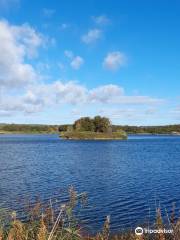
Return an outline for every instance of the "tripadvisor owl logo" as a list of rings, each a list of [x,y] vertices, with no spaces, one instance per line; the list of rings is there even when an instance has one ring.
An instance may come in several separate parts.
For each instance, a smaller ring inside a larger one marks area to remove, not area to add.
[[[138,226],[135,230],[135,234],[139,236],[143,234],[143,228],[139,227]]]
[[[173,229],[164,229],[166,228],[162,229],[154,229],[144,228],[144,229],[141,227],[137,227],[135,230],[135,234],[139,236],[145,234],[157,234],[161,233],[166,234],[173,234]]]

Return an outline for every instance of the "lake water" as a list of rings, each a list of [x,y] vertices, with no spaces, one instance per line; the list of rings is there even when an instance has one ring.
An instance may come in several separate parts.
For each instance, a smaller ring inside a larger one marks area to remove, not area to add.
[[[156,207],[161,206],[163,217],[172,210],[172,203],[175,202],[177,213],[180,208],[180,137],[176,136],[129,136],[128,141],[90,141],[62,140],[56,135],[0,135],[0,203],[11,208],[18,209],[22,206],[21,200],[25,198],[40,195],[42,199],[48,200],[51,197],[64,200],[67,194],[62,191],[72,185],[80,192],[88,192],[88,205],[84,208],[80,214],[80,218],[85,226],[88,225],[90,231],[100,229],[106,216],[111,214],[111,227],[112,231],[117,231],[136,226],[142,223],[154,221],[155,211]]]

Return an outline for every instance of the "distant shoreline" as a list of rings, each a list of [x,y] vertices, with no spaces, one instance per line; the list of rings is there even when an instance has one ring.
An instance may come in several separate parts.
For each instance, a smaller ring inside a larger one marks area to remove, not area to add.
[[[27,135],[25,134],[30,135],[40,135],[55,134],[59,135],[59,132],[17,132],[11,131],[13,132],[0,132],[0,136],[3,135],[16,135],[20,134]],[[155,136],[160,136],[164,135],[169,136],[180,136],[180,132],[179,134],[169,133],[157,133],[159,134],[153,133],[127,133],[128,136],[134,135],[138,135],[142,136],[140,135]],[[104,138],[108,140],[111,139],[113,138],[111,138]],[[95,139],[95,140],[99,140],[97,139],[99,138]],[[60,137],[63,139],[61,136]]]
[[[180,136],[180,133],[176,134],[172,133],[128,133],[128,135],[152,135],[157,136],[166,135],[169,136],[167,135],[176,136]]]
[[[0,132],[0,135],[6,135],[15,134],[13,135],[21,134],[25,134],[29,135],[33,134],[34,135],[39,134],[43,135],[50,134],[60,134],[57,132],[15,132],[11,131],[13,132]]]
[[[34,124],[12,124],[0,123],[0,135],[5,134],[59,134],[63,132],[67,131],[68,128],[72,128],[73,124],[55,125]],[[112,131],[114,132],[123,131],[130,135],[136,134],[137,135],[172,135],[179,136],[180,134],[180,124],[173,124],[175,125],[154,126],[138,126],[118,125],[112,125]]]

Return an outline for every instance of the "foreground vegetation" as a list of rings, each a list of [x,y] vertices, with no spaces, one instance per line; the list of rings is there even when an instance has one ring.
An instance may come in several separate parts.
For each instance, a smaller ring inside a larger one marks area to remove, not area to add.
[[[140,236],[135,235],[134,230],[124,233],[120,233],[116,235],[112,235],[110,231],[110,216],[107,216],[100,232],[93,236],[87,233],[80,223],[76,217],[77,207],[79,208],[83,206],[87,203],[87,198],[86,193],[78,194],[72,186],[69,190],[69,201],[64,203],[59,206],[58,212],[56,211],[51,200],[49,204],[38,201],[32,205],[29,205],[27,215],[26,221],[19,220],[16,212],[11,212],[10,214],[6,211],[0,210],[0,240],[149,240],[180,240],[180,220],[175,221],[174,217],[174,213],[172,210],[172,214],[169,218],[169,227],[173,230],[173,234],[165,234],[161,233],[151,234],[144,234]],[[162,230],[164,228],[162,219],[160,209],[157,209],[157,215],[155,223],[153,226],[154,229]]]

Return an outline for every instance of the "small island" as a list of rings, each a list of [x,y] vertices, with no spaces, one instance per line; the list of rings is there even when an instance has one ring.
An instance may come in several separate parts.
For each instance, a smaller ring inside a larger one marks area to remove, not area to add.
[[[127,139],[127,135],[126,132],[120,129],[117,130],[113,129],[113,127],[109,119],[105,117],[97,116],[93,117],[95,118],[85,117],[81,118],[75,121],[73,125],[68,126],[65,132],[63,127],[59,127],[60,135],[63,139],[86,140],[120,140]]]

